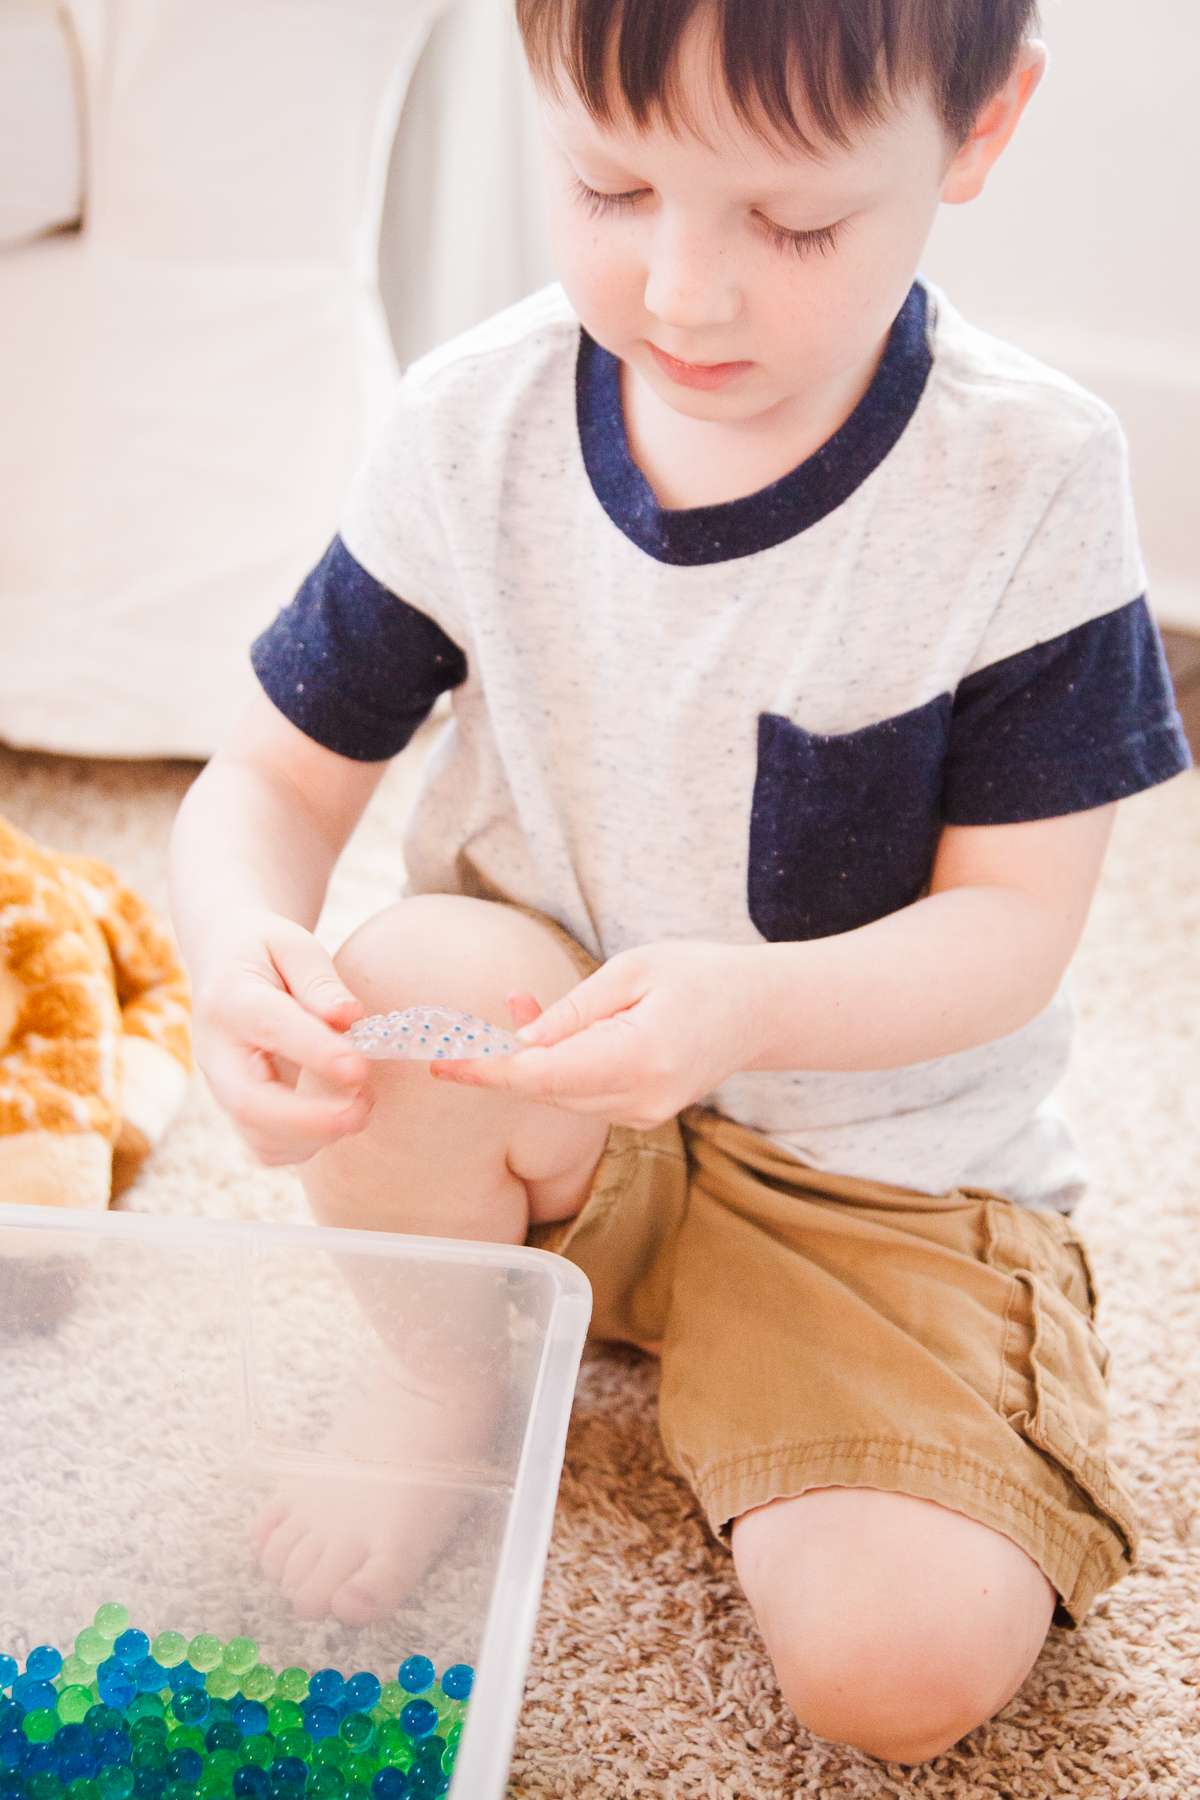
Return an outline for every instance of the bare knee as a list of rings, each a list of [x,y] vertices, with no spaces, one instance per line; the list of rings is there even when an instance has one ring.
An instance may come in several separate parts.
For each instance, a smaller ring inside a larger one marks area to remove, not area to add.
[[[528,989],[544,1007],[567,991],[581,978],[565,948],[536,921],[508,906],[462,896],[437,894],[418,896],[396,903],[370,918],[349,937],[335,958],[339,973],[370,1013],[433,1003],[472,1012],[502,1026],[510,1025],[505,996],[515,988]]]
[[[854,1746],[883,1760],[914,1764],[939,1754],[998,1711],[1019,1688],[1036,1659],[1053,1614],[1054,1591],[1031,1559],[1002,1534],[930,1502],[866,1489],[824,1489],[758,1509],[735,1522],[734,1552],[740,1576],[756,1613],[785,1697],[803,1724],[820,1737]]]

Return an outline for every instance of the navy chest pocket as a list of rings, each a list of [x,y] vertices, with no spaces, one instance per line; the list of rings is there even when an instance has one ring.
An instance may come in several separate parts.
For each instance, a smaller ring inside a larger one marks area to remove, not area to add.
[[[940,796],[953,705],[948,693],[912,711],[850,733],[828,736],[809,733],[783,716],[763,713],[759,718],[757,771],[750,827],[748,905],[753,924],[769,942],[805,940],[848,931],[904,907],[918,898],[930,873],[940,827]]]

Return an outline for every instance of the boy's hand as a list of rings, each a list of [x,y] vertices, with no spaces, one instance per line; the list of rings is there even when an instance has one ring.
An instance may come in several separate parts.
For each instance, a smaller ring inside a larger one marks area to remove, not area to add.
[[[752,1050],[754,952],[743,948],[696,942],[663,942],[620,953],[538,1017],[531,997],[516,991],[507,1000],[525,1050],[521,1055],[493,1063],[469,1060],[430,1064],[436,1079],[498,1090],[641,1129],[650,1129],[709,1092],[734,1070],[746,1067]]]
[[[243,910],[226,919],[206,945],[205,971],[197,985],[194,1004],[196,1054],[218,1101],[230,1113],[259,1161],[271,1165],[302,1162],[330,1142],[363,1129],[371,1109],[368,1061],[349,1049],[341,1033],[365,1011],[339,978],[329,955],[303,927],[272,913]],[[309,1074],[300,1092],[292,1085],[297,1068]]]

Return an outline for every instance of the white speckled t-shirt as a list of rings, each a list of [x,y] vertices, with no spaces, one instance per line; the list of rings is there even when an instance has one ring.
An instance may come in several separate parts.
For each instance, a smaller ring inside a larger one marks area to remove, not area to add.
[[[453,689],[453,717],[433,752],[405,842],[410,891],[499,894],[552,915],[599,958],[651,940],[691,938],[747,945],[843,932],[917,901],[925,887],[942,823],[984,824],[1050,817],[1097,806],[1172,776],[1188,759],[1143,589],[1122,436],[1109,409],[1068,380],[970,327],[919,282],[900,311],[869,393],[816,455],[763,492],[724,505],[664,512],[628,453],[617,362],[585,335],[559,288],[539,294],[413,365],[347,503],[340,539],[254,648],[255,666],[271,700],[309,736],[346,756],[376,761],[396,753],[442,690]],[[960,1054],[884,1072],[753,1071],[730,1076],[708,1101],[816,1168],[938,1192],[969,1183],[1036,1205],[1068,1205],[1082,1185],[1082,1158],[1050,1095],[1065,1066],[1072,1027],[1065,994],[1013,1035]]]

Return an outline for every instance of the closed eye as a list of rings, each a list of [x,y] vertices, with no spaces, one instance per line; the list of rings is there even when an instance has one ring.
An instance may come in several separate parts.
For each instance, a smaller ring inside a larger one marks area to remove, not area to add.
[[[644,188],[623,193],[610,194],[594,190],[577,177],[573,185],[574,194],[592,216],[596,217],[628,210],[650,190]]]
[[[812,230],[791,230],[780,226],[762,215],[758,215],[769,241],[781,250],[792,250],[801,255],[814,254],[826,255],[834,250],[843,221]]]

